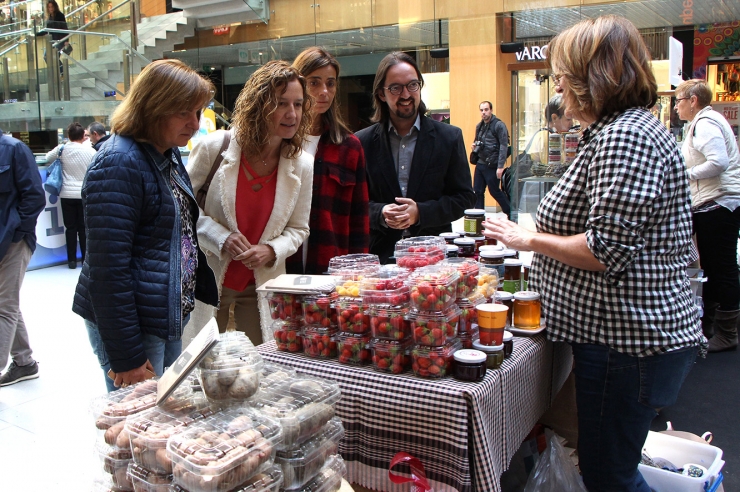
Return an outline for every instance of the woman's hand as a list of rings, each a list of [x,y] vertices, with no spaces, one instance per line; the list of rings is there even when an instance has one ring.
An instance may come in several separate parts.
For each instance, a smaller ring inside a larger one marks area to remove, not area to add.
[[[507,219],[488,219],[482,223],[483,229],[483,235],[487,237],[493,238],[505,244],[510,248],[523,251],[531,251],[531,247],[529,243],[535,233],[530,231]]]
[[[228,236],[223,245],[223,251],[229,254],[233,258],[234,258],[248,251],[251,245],[244,235],[238,232],[234,232]]]
[[[239,260],[248,268],[253,270],[260,267],[272,265],[276,258],[276,254],[271,246],[262,244],[258,244],[252,246],[245,252],[238,256],[234,257],[234,260]]]

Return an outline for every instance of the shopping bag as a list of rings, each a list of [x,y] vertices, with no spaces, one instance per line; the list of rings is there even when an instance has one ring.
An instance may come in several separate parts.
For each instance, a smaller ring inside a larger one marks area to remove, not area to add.
[[[59,149],[57,160],[56,158],[47,170],[47,178],[44,184],[44,188],[50,195],[59,196],[63,184],[62,167],[61,157],[64,146]]]
[[[432,488],[429,484],[425,472],[424,467],[420,460],[404,452],[398,452],[393,458],[390,464],[388,473],[390,481],[397,484],[411,482],[411,492],[433,492]],[[411,477],[396,474],[391,471],[394,467],[401,463],[406,463],[409,467],[411,473]]]
[[[540,457],[526,484],[524,492],[587,492],[587,491],[577,470],[565,452],[555,433],[545,430],[548,437],[548,447]]]

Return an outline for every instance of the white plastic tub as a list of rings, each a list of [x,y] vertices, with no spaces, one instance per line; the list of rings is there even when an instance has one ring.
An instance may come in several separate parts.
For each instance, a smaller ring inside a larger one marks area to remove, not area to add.
[[[653,432],[649,432],[643,448],[650,457],[667,459],[677,467],[682,467],[686,464],[698,464],[709,470],[705,476],[695,478],[641,464],[637,467],[648,484],[656,492],[701,492],[715,490],[719,483],[720,472],[724,464],[722,457],[723,453],[720,448],[706,444],[702,444],[666,434]]]

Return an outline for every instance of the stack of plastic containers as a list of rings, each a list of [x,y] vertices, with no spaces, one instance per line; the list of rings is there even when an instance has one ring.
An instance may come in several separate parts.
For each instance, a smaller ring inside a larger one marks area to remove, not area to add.
[[[340,278],[336,291],[339,296],[335,304],[339,332],[337,339],[338,359],[340,363],[355,365],[364,365],[370,362],[369,344],[370,340],[370,316],[368,307],[364,304],[360,292],[361,282],[365,276],[377,272],[380,267],[378,255],[362,254],[354,254],[336,257],[329,261],[329,274]]]
[[[410,275],[407,281],[410,288],[410,297],[411,311],[409,315],[411,331],[414,343],[411,353],[412,369],[415,375],[428,378],[441,378],[450,374],[454,352],[462,346],[456,336],[461,312],[455,303],[460,276],[457,266],[448,264],[418,268]]]
[[[362,281],[360,290],[363,303],[368,309],[371,332],[373,337],[369,345],[372,353],[371,358],[374,368],[379,371],[397,374],[409,369],[409,357],[411,331],[408,319],[410,297],[409,288],[405,282],[410,273],[408,269],[394,265],[387,265],[382,267],[375,273],[365,276]]]
[[[444,238],[437,236],[418,236],[400,240],[396,243],[394,255],[397,265],[401,267],[412,269],[423,267],[435,264],[445,259],[446,255],[447,245]]]
[[[255,395],[250,401],[250,405],[263,414],[278,421],[283,429],[282,440],[278,446],[275,463],[281,467],[284,481],[281,490],[315,490],[307,487],[308,483],[320,476],[322,468],[328,463],[330,456],[337,452],[339,442],[344,435],[344,429],[340,420],[335,417],[335,405],[341,395],[337,384],[326,380],[307,376],[297,376],[290,380],[276,385]]]
[[[339,297],[335,291],[330,293],[321,293],[304,295],[302,300],[304,321],[303,336],[303,349],[305,355],[316,358],[337,358],[337,342],[338,324],[335,303]]]

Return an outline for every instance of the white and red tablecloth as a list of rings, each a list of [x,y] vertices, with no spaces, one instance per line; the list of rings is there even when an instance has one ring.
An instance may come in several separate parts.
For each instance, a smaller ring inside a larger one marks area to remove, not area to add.
[[[274,341],[257,346],[265,360],[290,366],[300,372],[333,380],[339,384],[343,395],[335,408],[345,427],[345,437],[340,443],[340,452],[348,468],[347,480],[374,490],[408,492],[409,484],[395,485],[388,478],[388,465],[397,452],[404,451],[420,459],[435,491],[483,492],[500,491],[500,477],[524,438],[549,406],[571,370],[572,362],[570,347],[563,343],[552,344],[542,334],[532,337],[515,337],[514,351],[499,370],[489,370],[484,380],[478,383],[464,383],[450,377],[440,380],[425,380],[410,374],[395,375],[378,372],[369,367],[348,366],[337,361],[313,359],[303,355],[277,351]],[[393,471],[404,472],[403,467]]]

